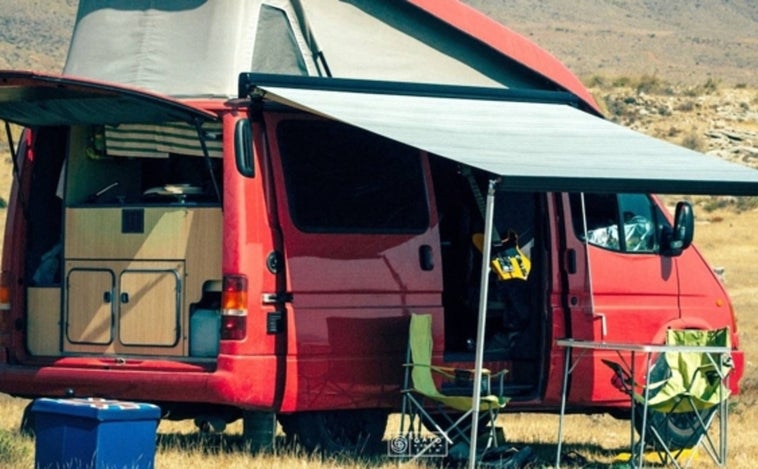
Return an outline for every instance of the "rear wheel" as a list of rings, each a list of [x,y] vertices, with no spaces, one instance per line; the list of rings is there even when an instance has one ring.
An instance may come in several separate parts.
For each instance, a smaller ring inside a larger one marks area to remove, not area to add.
[[[279,420],[289,441],[297,442],[309,451],[319,450],[329,453],[342,453],[365,454],[374,452],[380,448],[385,430],[389,413],[385,410],[377,409],[365,410],[343,410],[306,412],[280,416]]]
[[[20,424],[19,430],[21,434],[26,436],[33,437],[35,436],[35,427],[34,414],[32,411],[32,406],[35,401],[30,401],[25,407],[23,412],[22,417]]]
[[[700,425],[696,412],[689,412],[669,414],[653,411],[649,411],[648,416],[648,429],[645,436],[646,444],[659,449],[660,444],[649,430],[650,427],[654,427],[670,451],[689,448],[694,446],[705,432],[705,428]],[[706,423],[711,419],[713,414],[717,411],[717,407],[713,407],[699,411],[700,417]],[[642,406],[636,406],[635,428],[640,435],[642,426]]]

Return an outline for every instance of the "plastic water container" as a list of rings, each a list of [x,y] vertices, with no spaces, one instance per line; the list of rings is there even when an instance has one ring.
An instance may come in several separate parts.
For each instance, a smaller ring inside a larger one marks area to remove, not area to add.
[[[218,310],[212,309],[197,309],[192,314],[190,320],[190,340],[189,342],[190,356],[199,357],[214,357],[218,355],[220,335],[220,314]]]
[[[84,468],[101,469],[110,468],[153,469],[156,444],[156,431],[161,412],[159,407],[151,404],[128,402],[95,398],[49,399],[41,398],[34,402],[31,409],[34,416],[35,446],[35,468],[42,468]]]

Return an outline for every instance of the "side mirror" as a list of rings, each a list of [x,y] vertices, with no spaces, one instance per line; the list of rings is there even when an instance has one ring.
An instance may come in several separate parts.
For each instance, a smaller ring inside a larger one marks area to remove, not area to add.
[[[235,157],[237,169],[244,177],[255,177],[255,169],[252,142],[252,129],[249,119],[241,119],[236,123],[234,140],[235,146]]]
[[[672,230],[666,230],[663,237],[662,248],[664,254],[670,256],[678,256],[691,245],[694,235],[694,218],[692,206],[687,202],[681,201],[676,204],[674,219],[674,226]]]

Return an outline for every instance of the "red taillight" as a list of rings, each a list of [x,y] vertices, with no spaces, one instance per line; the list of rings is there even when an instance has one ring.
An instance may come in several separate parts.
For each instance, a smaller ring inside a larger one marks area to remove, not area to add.
[[[246,335],[248,290],[247,292],[247,278],[243,275],[224,275],[223,280],[221,302],[221,339],[232,340],[239,340],[244,339]]]
[[[246,334],[246,330],[247,316],[222,316],[221,321],[221,339],[228,340],[241,340],[245,338]]]

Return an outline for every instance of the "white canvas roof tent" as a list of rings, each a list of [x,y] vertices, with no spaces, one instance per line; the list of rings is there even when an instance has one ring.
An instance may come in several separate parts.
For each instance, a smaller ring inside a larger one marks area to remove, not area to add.
[[[456,0],[133,0],[81,0],[63,74],[122,84],[177,97],[235,97],[236,77],[243,72],[267,73],[511,88],[567,90],[577,95],[588,109],[597,109],[593,99],[575,76],[556,59],[528,40]]]
[[[273,73],[297,75],[323,75],[316,45],[305,21],[298,0],[80,0],[74,29],[63,74],[132,86],[176,97],[231,97],[236,90],[237,75],[243,71],[258,70]]]
[[[577,98],[564,93],[525,92],[497,89],[312,78],[288,78],[248,74],[240,76],[240,91],[256,100],[290,107],[352,125],[442,157],[486,171],[491,175],[486,204],[475,363],[474,402],[480,401],[490,252],[492,243],[495,191],[497,185],[510,190],[539,191],[676,193],[758,195],[758,171],[649,137],[577,109]],[[476,441],[479,408],[475,405],[470,441]],[[471,447],[468,467],[476,467],[476,448]]]

